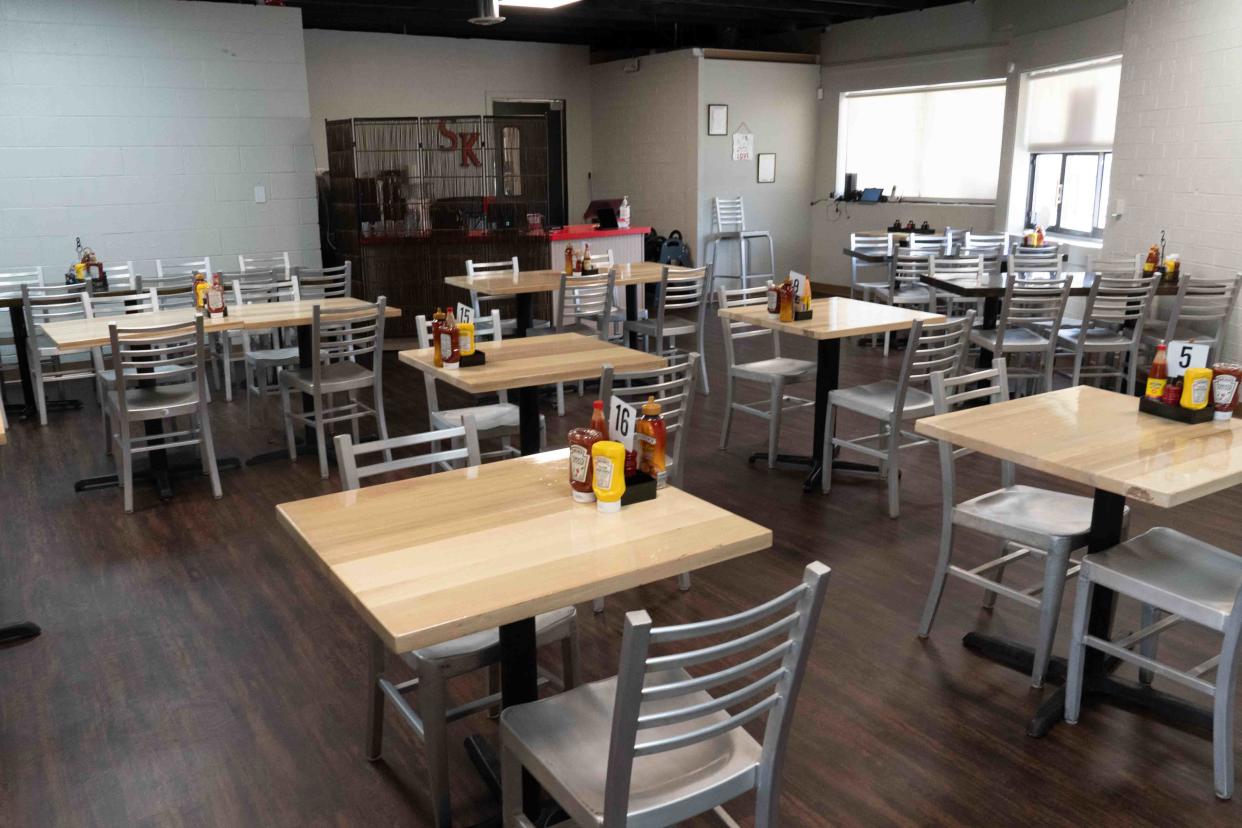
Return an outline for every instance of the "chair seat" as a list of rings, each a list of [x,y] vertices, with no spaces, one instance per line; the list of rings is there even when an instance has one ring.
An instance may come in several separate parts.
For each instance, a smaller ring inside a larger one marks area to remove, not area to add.
[[[528,767],[544,768],[579,805],[579,809],[594,817],[596,825],[603,825],[604,796],[616,685],[614,677],[528,704],[507,708],[501,716],[504,743],[514,746]],[[738,795],[749,788],[757,773],[762,753],[761,745],[742,728],[733,728],[725,733],[678,750],[650,755],[634,760],[628,811],[632,817],[692,798],[695,793],[708,790],[734,790]],[[640,730],[639,740],[645,742],[688,732],[728,719],[728,712],[723,711],[674,725]],[[705,691],[671,699],[644,703],[643,715],[709,702],[711,698]],[[684,669],[647,674],[647,687],[690,678]],[[696,812],[688,804],[686,818]]]
[[[480,432],[503,428],[517,430],[520,425],[520,413],[517,405],[509,403],[491,404],[432,412],[433,428],[453,428],[461,426],[463,416],[473,416],[477,428]]]
[[[886,302],[899,305],[911,304],[928,305],[932,300],[930,291],[923,287],[900,287],[894,295],[888,285],[876,289],[876,296]]]
[[[1009,328],[1005,333],[1004,345],[1005,351],[1033,351],[1045,349],[1050,343],[1049,335],[1039,333],[1029,328],[1021,327]],[[997,329],[973,329],[970,335],[971,344],[995,352],[996,348]]]
[[[1041,550],[1070,552],[1086,545],[1090,528],[1093,503],[1088,497],[1023,485],[1014,485],[984,494],[956,505],[953,510],[952,523]]]
[[[802,379],[814,377],[817,367],[815,363],[810,361],[790,358],[779,357],[734,365],[731,369],[732,374],[739,378],[767,382],[773,377],[779,376],[788,379]]]
[[[742,239],[767,238],[771,236],[770,231],[764,230],[751,230],[718,231],[710,241],[724,241]]]
[[[299,358],[299,351],[296,346],[279,348],[263,349],[253,349],[245,356],[250,363],[260,363],[290,365],[297,365]]]
[[[1132,343],[1132,337],[1104,328],[1094,328],[1087,330],[1084,338],[1081,327],[1063,328],[1058,333],[1058,340],[1072,347],[1077,346],[1081,339],[1084,347],[1109,347],[1128,348]]]
[[[128,412],[133,419],[151,419],[179,414],[196,407],[199,399],[197,385],[190,383],[180,383],[143,388],[131,388],[126,390],[126,403]],[[108,392],[108,400],[111,407],[119,411],[117,394],[114,390]]]
[[[888,419],[893,412],[898,384],[892,380],[882,380],[874,383],[831,391],[828,399],[830,404],[878,419]],[[903,419],[911,419],[931,414],[933,410],[933,397],[919,388],[908,388],[903,411]]]
[[[346,360],[323,365],[321,371],[322,389],[324,393],[331,393],[370,386],[373,382],[371,370],[354,362]],[[313,367],[287,367],[280,372],[280,383],[309,392],[313,387]]]
[[[1170,528],[1157,527],[1105,551],[1083,556],[1083,572],[1093,582],[1220,632],[1233,609],[1235,599],[1242,586],[1242,558]]]
[[[686,318],[670,314],[665,317],[663,332],[664,337],[689,335],[697,332],[698,328],[696,320]],[[634,332],[642,335],[655,336],[657,329],[657,319],[647,319],[625,322],[625,330]]]
[[[417,650],[410,654],[409,662],[417,669],[417,662],[453,659],[465,656],[485,654],[489,650],[494,650],[494,660],[498,662],[500,654],[499,628],[494,627],[489,629],[467,635],[439,644]],[[572,623],[576,616],[576,610],[573,606],[541,614],[535,617],[537,637],[566,623]]]

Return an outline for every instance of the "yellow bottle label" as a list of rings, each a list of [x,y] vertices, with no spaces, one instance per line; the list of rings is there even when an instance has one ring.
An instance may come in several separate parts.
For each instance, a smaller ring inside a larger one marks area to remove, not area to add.
[[[1148,378],[1145,393],[1148,398],[1158,399],[1162,396],[1167,383],[1167,379],[1161,378]]]
[[[612,460],[606,457],[600,456],[596,456],[594,460],[594,485],[597,490],[608,490],[612,488],[612,480],[614,472],[614,465]]]

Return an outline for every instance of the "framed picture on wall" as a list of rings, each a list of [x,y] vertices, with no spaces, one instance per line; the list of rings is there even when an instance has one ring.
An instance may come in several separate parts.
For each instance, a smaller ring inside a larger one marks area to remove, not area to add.
[[[758,159],[758,166],[757,179],[758,183],[775,183],[776,153],[759,153],[757,157]]]
[[[708,129],[707,134],[713,136],[723,136],[728,134],[728,106],[724,104],[708,104]]]

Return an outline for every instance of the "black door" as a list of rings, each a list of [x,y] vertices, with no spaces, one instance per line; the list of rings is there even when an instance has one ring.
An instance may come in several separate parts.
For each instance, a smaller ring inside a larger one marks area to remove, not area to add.
[[[493,101],[493,116],[537,115],[546,117],[548,136],[548,189],[549,207],[548,226],[559,227],[568,223],[568,204],[566,170],[566,141],[565,102],[561,100],[551,101]]]

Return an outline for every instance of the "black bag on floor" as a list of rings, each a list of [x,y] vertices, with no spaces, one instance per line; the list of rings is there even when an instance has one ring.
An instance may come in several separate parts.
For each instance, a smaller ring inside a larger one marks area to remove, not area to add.
[[[667,237],[660,235],[653,227],[644,238],[644,260],[650,262],[659,262],[661,253]]]
[[[684,267],[693,267],[693,257],[689,247],[685,244],[680,230],[673,230],[664,242],[660,253],[659,260],[662,264],[666,264]]]

